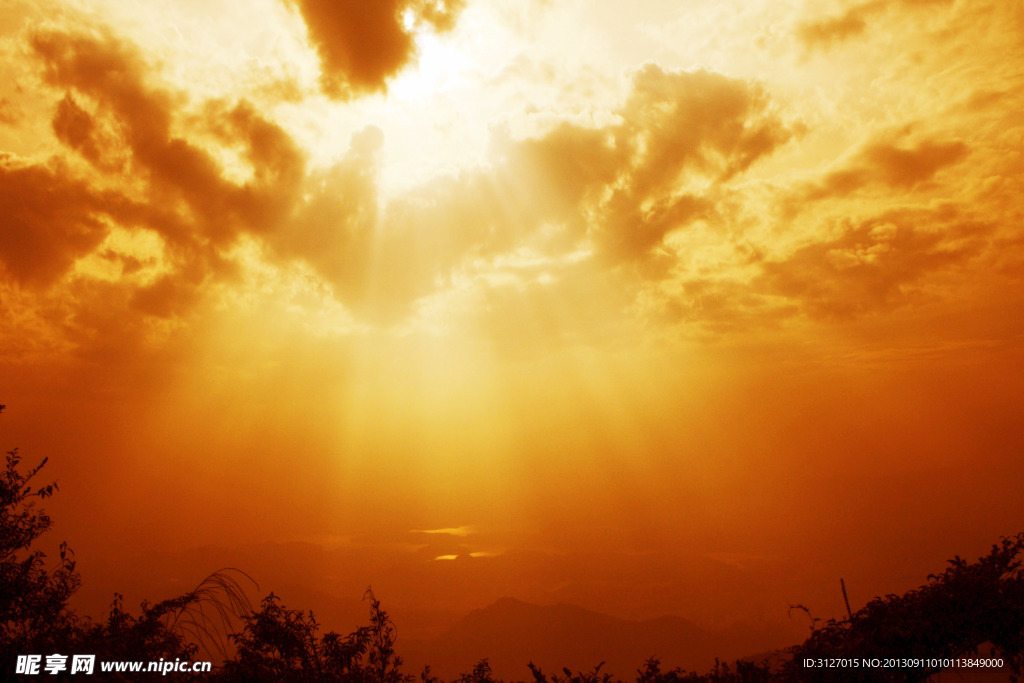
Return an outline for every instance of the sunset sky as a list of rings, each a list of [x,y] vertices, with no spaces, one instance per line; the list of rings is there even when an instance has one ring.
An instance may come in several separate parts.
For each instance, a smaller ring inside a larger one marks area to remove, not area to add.
[[[747,618],[805,633],[786,605],[801,602],[822,618],[841,614],[840,576],[856,609],[875,595],[915,588],[956,553],[973,559],[1024,524],[1024,5],[1004,0],[379,0],[59,0],[6,0],[0,7],[0,403],[0,448],[17,448],[61,487],[47,507],[56,524],[49,543],[66,540],[78,555],[83,609],[97,614],[117,589],[132,603],[179,594],[221,566],[237,566],[296,608],[359,599],[368,584],[398,618],[465,611],[507,596],[543,604],[572,603],[630,619],[675,613],[712,626]]]

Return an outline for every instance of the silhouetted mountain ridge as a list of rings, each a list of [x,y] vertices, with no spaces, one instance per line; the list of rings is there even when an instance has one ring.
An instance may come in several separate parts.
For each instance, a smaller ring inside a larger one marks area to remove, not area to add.
[[[536,605],[505,596],[487,607],[472,611],[436,639],[398,643],[411,671],[417,670],[427,663],[442,677],[452,677],[471,668],[474,663],[486,656],[497,676],[515,680],[528,678],[527,662],[532,661],[546,671],[560,672],[562,667],[587,671],[604,661],[602,670],[629,678],[649,656],[659,656],[666,667],[680,666],[688,670],[706,670],[713,666],[715,657],[731,658],[785,644],[773,642],[771,633],[766,630],[740,625],[717,631],[707,630],[682,617],[666,616],[643,620],[623,619],[570,604]]]

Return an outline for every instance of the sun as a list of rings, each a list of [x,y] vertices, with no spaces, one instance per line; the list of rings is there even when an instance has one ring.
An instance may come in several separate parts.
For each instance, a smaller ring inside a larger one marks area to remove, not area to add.
[[[420,185],[438,174],[453,174],[483,163],[488,143],[490,124],[499,105],[484,97],[486,74],[492,70],[488,65],[488,55],[481,54],[476,43],[467,36],[461,27],[441,34],[429,28],[414,28],[415,59],[388,82],[386,92],[359,105],[383,131],[385,139],[379,178],[381,197],[384,202]]]
[[[467,85],[473,70],[474,58],[460,41],[458,35],[440,34],[430,29],[419,29],[414,31],[416,58],[412,64],[401,71],[388,85],[388,99],[395,101],[419,101],[433,99],[438,95]]]

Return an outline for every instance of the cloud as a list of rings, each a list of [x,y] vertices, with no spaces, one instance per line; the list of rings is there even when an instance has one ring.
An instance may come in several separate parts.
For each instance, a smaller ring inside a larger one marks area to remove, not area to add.
[[[313,173],[304,181],[305,199],[294,205],[290,217],[279,229],[263,237],[278,255],[287,259],[301,259],[313,266],[322,277],[335,288],[335,295],[350,306],[365,297],[374,266],[374,259],[382,256],[378,250],[380,233],[376,178],[379,152],[383,139],[381,131],[372,125],[353,135],[347,155],[341,162],[324,171]]]
[[[165,276],[151,284],[138,288],[134,293],[131,299],[131,308],[137,311],[160,318],[169,318],[182,315],[188,311],[200,298],[198,285],[203,281],[201,277],[190,277],[179,274]]]
[[[8,157],[0,157],[0,214],[4,217],[0,224],[0,261],[7,273],[21,284],[28,286],[45,286],[53,283],[69,269],[76,259],[90,252],[101,243],[108,231],[103,198],[80,180],[72,177],[67,167],[57,162],[47,166],[20,165]]]
[[[245,100],[189,103],[182,93],[158,85],[139,50],[101,29],[70,32],[38,31],[30,42],[44,65],[46,81],[65,92],[55,108],[52,124],[56,137],[106,177],[123,180],[121,194],[103,195],[109,207],[93,209],[121,225],[156,231],[165,241],[164,259],[173,266],[156,280],[132,284],[131,309],[162,319],[182,315],[200,299],[200,287],[211,277],[229,277],[238,270],[227,253],[245,236],[264,246],[263,256],[283,266],[298,260],[307,263],[330,285],[337,299],[363,319],[389,325],[410,316],[415,302],[451,286],[455,276],[468,268],[479,277],[506,255],[526,248],[552,264],[546,282],[495,290],[481,299],[496,311],[520,310],[516,297],[543,302],[556,313],[560,295],[584,302],[588,292],[578,284],[598,278],[598,269],[637,263],[640,278],[665,277],[675,256],[664,239],[696,221],[716,218],[725,187],[754,163],[772,153],[794,134],[758,84],[705,71],[668,71],[649,63],[634,72],[628,95],[603,126],[563,122],[538,135],[518,140],[496,128],[487,165],[432,180],[381,207],[376,186],[384,133],[372,125],[353,135],[347,156],[328,170],[309,172],[302,153],[287,132]],[[892,174],[941,163],[946,148],[912,150],[924,161],[879,148],[864,157]],[[106,231],[96,230],[93,240],[71,252],[78,258],[97,246]],[[570,274],[565,257],[576,252],[592,254],[592,263],[574,261]],[[606,307],[596,307],[586,320],[603,318]]]
[[[175,267],[159,281],[148,283],[131,298],[134,309],[163,318],[181,312],[199,299],[196,289],[210,275],[229,275],[235,270],[228,253],[243,237],[255,238],[267,248],[264,254],[282,265],[299,259],[314,267],[345,304],[374,318],[374,310],[398,311],[431,287],[425,284],[462,254],[429,252],[436,262],[422,263],[421,255],[410,254],[408,239],[433,238],[427,229],[413,236],[403,221],[392,219],[383,233],[377,206],[376,178],[383,133],[372,125],[353,135],[348,155],[328,170],[308,173],[304,155],[284,129],[262,115],[251,102],[208,101],[189,111],[183,94],[153,85],[146,63],[136,48],[103,31],[64,33],[50,31],[34,34],[31,44],[43,62],[48,83],[67,90],[54,113],[53,128],[59,140],[124,189],[107,197],[116,207],[116,218],[121,224],[156,231],[167,244],[166,256]],[[88,246],[95,247],[104,235],[100,231]],[[84,245],[74,253],[80,256],[89,251]]]
[[[760,290],[784,296],[799,304],[804,311],[815,317],[843,318],[871,311],[895,307],[914,299],[914,285],[939,271],[963,265],[982,252],[992,231],[991,226],[966,220],[946,210],[894,210],[857,223],[840,222],[841,236],[816,242],[798,249],[783,259],[763,262],[763,275],[754,285]]]
[[[797,35],[807,48],[826,47],[859,35],[866,30],[868,18],[884,10],[886,5],[885,0],[873,0],[852,5],[839,15],[809,20],[800,23],[796,30]]]
[[[108,129],[120,131],[119,145],[129,157],[128,170],[149,180],[148,204],[170,207],[188,225],[152,224],[173,242],[210,240],[224,245],[242,232],[267,232],[284,218],[303,175],[304,159],[289,136],[277,125],[261,117],[249,103],[243,101],[233,106],[211,102],[206,111],[207,124],[226,144],[238,147],[251,168],[251,179],[237,184],[226,178],[223,168],[210,153],[174,131],[175,116],[182,104],[182,96],[147,84],[146,62],[136,49],[106,33],[76,33],[40,32],[32,37],[32,46],[44,62],[47,80],[54,85],[71,89],[94,102],[98,115],[90,115],[68,94],[58,106],[53,125],[60,139],[100,168],[107,166],[99,151],[97,116],[105,116]]]
[[[336,174],[301,212],[306,235],[320,235],[345,256],[330,263],[315,255],[312,261],[332,281],[345,302],[364,314],[392,320],[408,312],[411,303],[448,285],[453,274],[472,260],[492,263],[522,248],[554,262],[582,249],[595,254],[603,267],[655,260],[667,235],[715,212],[716,193],[732,179],[789,139],[791,133],[758,85],[708,72],[670,72],[650,63],[634,73],[631,91],[608,125],[594,127],[562,121],[539,135],[518,140],[499,127],[493,134],[487,166],[430,181],[391,202],[381,214],[374,211],[373,163],[369,156],[354,154],[331,173]],[[516,308],[508,299],[527,293],[516,288],[487,296],[500,302],[496,309]],[[557,299],[560,285],[528,289],[539,300]],[[579,281],[576,273],[559,283]],[[472,269],[481,276],[486,268],[478,265]],[[567,275],[564,264],[552,270]]]
[[[959,141],[941,142],[933,140],[925,140],[916,144],[902,146],[896,141],[884,141],[867,144],[859,150],[841,167],[826,174],[820,181],[805,189],[801,194],[800,200],[815,200],[832,197],[844,197],[869,185],[878,185],[888,190],[913,189],[931,180],[936,173],[963,160],[969,152],[967,145]]]
[[[52,121],[53,130],[58,140],[79,153],[94,166],[111,171],[121,170],[123,166],[123,159],[118,159],[116,142],[110,134],[105,135],[96,122],[93,116],[80,107],[69,91],[58,105]]]
[[[45,81],[60,93],[52,102],[52,133],[68,152],[42,163],[3,154],[0,162],[0,279],[17,330],[32,329],[31,340],[7,333],[0,342],[27,358],[49,353],[71,360],[131,367],[160,346],[197,308],[204,299],[226,291],[209,285],[237,280],[243,264],[234,252],[245,238],[264,240],[288,227],[306,176],[305,159],[288,134],[248,102],[207,101],[195,108],[182,93],[160,86],[139,50],[102,29],[76,28],[70,32],[36,31],[29,40]]]
[[[509,268],[479,276],[486,285],[480,287],[478,303],[472,314],[474,329],[489,342],[490,349],[508,358],[526,358],[573,349],[627,343],[636,332],[628,323],[628,309],[636,291],[635,279],[606,268],[592,259],[576,261],[568,259],[561,263],[546,262],[542,267]]]
[[[563,291],[566,283],[580,281],[578,264],[568,278],[567,263],[555,264],[573,252],[589,252],[596,258],[593,269],[641,262],[646,277],[660,272],[650,264],[666,256],[665,236],[700,219],[715,215],[718,198],[727,183],[788,140],[793,135],[757,84],[704,71],[671,72],[649,63],[634,74],[630,93],[606,126],[589,126],[562,121],[537,136],[517,140],[500,128],[493,133],[488,166],[426,183],[391,203],[381,215],[372,240],[365,236],[372,223],[372,210],[357,212],[368,220],[349,244],[370,251],[353,259],[354,265],[335,270],[335,282],[356,308],[397,316],[415,300],[446,286],[455,271],[475,259],[474,273],[485,274],[479,263],[494,262],[523,248],[551,262],[556,284],[494,292],[485,298],[497,311],[517,308],[509,299],[529,293],[539,301],[556,300],[560,293],[578,300],[583,293]],[[352,214],[347,188],[332,198],[339,216]],[[359,188],[359,182],[331,183],[334,187]]]
[[[48,83],[68,90],[56,107],[52,127],[59,141],[78,153],[98,171],[97,182],[111,181],[120,189],[91,193],[82,182],[77,195],[69,190],[64,210],[76,218],[62,223],[93,227],[88,243],[78,240],[63,260],[52,259],[55,267],[46,272],[52,280],[68,269],[71,256],[83,256],[98,245],[105,234],[85,210],[106,213],[113,223],[132,229],[152,230],[165,241],[164,257],[172,269],[157,281],[140,284],[130,299],[132,309],[162,318],[183,313],[199,299],[198,288],[210,274],[229,275],[234,269],[224,253],[243,235],[263,236],[283,229],[290,217],[305,175],[305,159],[289,135],[279,126],[263,117],[249,102],[207,101],[198,116],[183,118],[185,99],[181,94],[149,84],[152,76],[137,49],[102,30],[67,33],[37,32],[30,43],[43,62]],[[234,154],[241,179],[235,181],[209,145]],[[50,222],[45,204],[38,204],[33,220]],[[84,207],[73,201],[76,196],[93,198]],[[204,145],[189,136],[208,139]],[[129,290],[137,285],[125,282]]]
[[[807,20],[799,23],[796,29],[797,36],[807,48],[825,48],[863,34],[867,28],[869,20],[891,8],[911,8],[950,4],[951,0],[870,0],[851,5],[839,15]]]
[[[59,140],[107,176],[122,179],[125,194],[118,198],[118,220],[158,232],[168,244],[167,257],[176,263],[176,271],[139,291],[132,299],[135,309],[164,317],[197,300],[194,290],[211,270],[230,274],[227,252],[241,237],[254,237],[267,248],[263,255],[283,265],[299,259],[310,265],[332,287],[338,299],[368,320],[393,322],[408,312],[413,301],[435,290],[468,252],[489,240],[495,220],[511,225],[500,207],[478,201],[491,183],[484,170],[430,183],[391,205],[384,215],[378,207],[377,177],[384,134],[372,125],[353,135],[348,153],[337,165],[310,173],[294,140],[277,124],[267,119],[249,102],[208,101],[186,115],[184,95],[153,85],[144,59],[135,48],[102,31],[63,33],[35,33],[31,44],[44,63],[48,83],[67,90],[55,110],[52,127]],[[225,153],[237,161],[233,169],[225,165]]]
[[[865,149],[862,155],[865,164],[877,172],[882,182],[892,187],[912,187],[930,179],[940,169],[958,163],[967,155],[968,149],[964,143],[960,142],[939,143],[931,141],[926,141],[910,148],[903,148],[890,144],[880,144],[872,145]]]
[[[698,275],[686,276],[645,288],[637,299],[636,307],[640,315],[646,320],[670,326],[685,325],[700,333],[716,337],[726,334],[735,334],[757,329],[772,328],[800,313],[799,306],[791,300],[759,290],[748,282],[733,278]]]
[[[634,75],[632,91],[624,106],[615,112],[623,122],[605,130],[615,147],[627,150],[628,162],[618,169],[614,183],[598,203],[590,207],[593,217],[589,231],[603,253],[615,259],[634,259],[649,255],[670,232],[713,213],[713,191],[788,140],[793,134],[770,105],[767,95],[755,84],[706,71],[670,72],[648,63]]]
[[[385,89],[387,80],[416,56],[412,30],[424,25],[440,31],[451,30],[465,0],[382,0],[374,2],[359,0],[286,0],[300,11],[321,62],[321,85],[326,95],[345,100],[357,94]]]
[[[304,154],[289,134],[247,100],[190,102],[184,94],[160,85],[139,49],[101,28],[70,31],[40,30],[31,35],[31,46],[43,64],[45,80],[64,94],[55,107],[51,128],[58,139],[121,190],[103,196],[112,205],[104,209],[118,225],[156,231],[165,242],[164,258],[174,266],[157,281],[145,282],[131,298],[133,309],[162,318],[178,314],[198,299],[197,288],[209,277],[229,277],[237,269],[228,253],[245,237],[257,240],[264,256],[282,266],[302,260],[319,274],[343,304],[365,320],[390,324],[409,316],[415,302],[449,286],[458,270],[525,248],[555,260],[582,249],[593,252],[607,265],[663,259],[665,236],[700,219],[714,216],[718,190],[792,136],[760,86],[706,71],[672,72],[649,63],[634,73],[627,98],[601,127],[563,122],[534,137],[515,139],[499,128],[495,132],[487,165],[432,180],[381,207],[376,186],[384,134],[372,124],[353,135],[345,158],[327,170],[309,171]],[[358,4],[358,9],[301,2],[312,35],[327,45],[357,25],[375,26],[386,35],[380,51],[387,52],[389,32],[404,32],[401,12],[440,29],[449,28],[459,4],[444,10],[424,2]],[[358,42],[342,41],[365,72],[346,62],[333,64],[355,83],[370,86],[411,53],[393,51],[389,62]],[[106,234],[97,229],[94,240],[72,252],[81,257]],[[324,60],[342,59],[330,51]]]
[[[612,112],[617,122],[594,129],[564,122],[540,137],[518,141],[497,139],[498,156],[507,164],[506,173],[516,179],[513,187],[529,200],[536,220],[560,223],[572,234],[585,234],[603,254],[616,261],[648,257],[669,233],[713,212],[713,191],[786,142],[793,133],[772,108],[766,94],[756,84],[705,71],[668,71],[649,63],[635,73],[627,100]]]
[[[804,22],[800,24],[797,30],[797,35],[807,46],[826,46],[835,42],[839,42],[863,33],[866,27],[865,14],[865,6],[861,5],[850,9],[838,16]]]

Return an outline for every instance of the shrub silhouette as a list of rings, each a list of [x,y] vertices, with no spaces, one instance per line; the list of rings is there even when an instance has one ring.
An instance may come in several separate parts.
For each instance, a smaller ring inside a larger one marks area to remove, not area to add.
[[[244,627],[241,632],[231,635],[238,649],[235,657],[226,662],[220,674],[219,680],[234,682],[295,681],[301,683],[318,683],[328,681],[351,681],[355,683],[408,683],[413,678],[400,672],[402,661],[394,652],[396,630],[388,615],[369,588],[364,597],[370,601],[370,625],[343,636],[333,632],[318,636],[319,625],[312,613],[285,608],[273,593],[263,600],[259,611],[243,617]]]
[[[795,679],[810,681],[837,680],[837,671],[801,667],[804,658],[870,658],[951,658],[973,656],[983,643],[990,643],[1011,668],[1014,682],[1019,676],[1024,659],[1024,573],[1021,556],[1024,551],[1024,532],[992,546],[991,552],[972,564],[956,556],[943,573],[929,576],[929,584],[903,594],[876,598],[846,620],[830,620],[824,627],[816,629],[804,643],[794,649],[786,672]],[[897,669],[883,674],[870,670],[842,670],[839,674],[846,680],[882,680],[921,681],[940,669],[927,667],[912,669]]]
[[[218,658],[223,659],[228,656],[227,639],[234,617],[252,609],[235,575],[239,570],[226,569],[213,573],[191,591],[180,596],[153,604],[143,601],[139,617],[124,609],[122,596],[116,593],[105,621],[95,624],[85,619],[78,621],[78,627],[60,651],[96,654],[99,660],[156,661],[162,658],[166,661]]]
[[[493,677],[491,667],[487,658],[484,658],[475,665],[471,671],[463,673],[457,680],[457,683],[498,683]],[[430,674],[429,670],[424,673]]]

